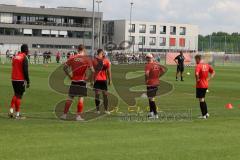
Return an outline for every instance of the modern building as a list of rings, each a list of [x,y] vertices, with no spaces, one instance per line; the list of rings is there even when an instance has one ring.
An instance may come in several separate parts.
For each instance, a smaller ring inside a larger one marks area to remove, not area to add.
[[[177,51],[182,50],[190,52],[194,52],[198,50],[198,35],[199,33],[198,26],[195,25],[183,24],[163,23],[157,22],[131,21],[131,25],[129,20],[108,20],[103,22],[102,28],[103,32],[102,41],[104,46],[113,43],[114,49],[116,49],[116,45],[120,49],[126,50],[124,51],[129,52],[165,52],[169,51],[173,52]],[[135,45],[129,48],[127,41],[131,42]],[[128,48],[123,49],[123,45]]]
[[[0,4],[0,50],[3,54],[7,50],[18,50],[21,44],[28,44],[31,50],[53,51],[60,50],[72,50],[76,48],[79,44],[84,44],[87,49],[91,49],[92,41],[92,11],[88,11],[84,8],[69,7],[47,8],[43,6],[39,8],[20,7],[13,5],[8,5]],[[98,33],[99,29],[102,19],[102,13],[95,13],[95,34],[95,42],[97,45],[98,37],[102,37],[100,33],[102,32]]]

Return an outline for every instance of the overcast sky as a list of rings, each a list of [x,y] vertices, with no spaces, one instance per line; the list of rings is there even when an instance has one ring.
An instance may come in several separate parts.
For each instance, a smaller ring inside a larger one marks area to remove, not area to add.
[[[236,32],[240,32],[240,0],[133,0],[134,4],[133,11],[133,20],[154,21],[164,22],[183,23],[195,24],[199,26],[200,32],[202,34],[207,34],[215,31]],[[0,0],[0,3],[9,4],[13,4],[21,6],[29,6],[38,7],[41,5],[45,5],[46,7],[69,6],[79,7],[83,8],[92,9],[92,0],[10,0]],[[101,5],[101,9],[104,13],[104,19],[129,19],[130,8],[130,4],[131,0],[103,0],[103,2]]]

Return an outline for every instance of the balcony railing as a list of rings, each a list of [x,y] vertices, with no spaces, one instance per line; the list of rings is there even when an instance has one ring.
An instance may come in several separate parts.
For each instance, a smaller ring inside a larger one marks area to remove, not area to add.
[[[72,24],[68,23],[63,23],[51,22],[37,21],[33,22],[19,21],[15,21],[11,24],[15,24],[30,25],[37,25],[48,26],[52,26],[67,27],[77,27],[86,28],[90,28],[92,27],[91,24],[84,24],[76,23]]]
[[[141,29],[143,30],[139,30],[139,33],[146,33],[146,29]]]
[[[156,45],[156,42],[150,42],[149,45]]]
[[[166,43],[160,43],[160,46],[166,46]]]
[[[186,35],[186,32],[180,32],[180,35]]]
[[[135,33],[135,29],[129,29],[130,34],[131,33]]]
[[[156,34],[156,30],[150,30],[151,35],[152,34]]]

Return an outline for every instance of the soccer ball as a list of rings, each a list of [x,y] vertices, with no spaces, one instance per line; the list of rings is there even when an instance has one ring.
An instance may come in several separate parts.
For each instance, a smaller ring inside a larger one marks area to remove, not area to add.
[[[187,72],[187,75],[190,75],[190,72]]]

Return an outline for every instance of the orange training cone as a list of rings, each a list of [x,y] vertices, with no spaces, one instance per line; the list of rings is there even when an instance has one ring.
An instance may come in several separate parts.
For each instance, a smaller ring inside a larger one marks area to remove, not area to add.
[[[227,110],[228,109],[230,110],[233,109],[233,105],[230,103],[225,106]]]

